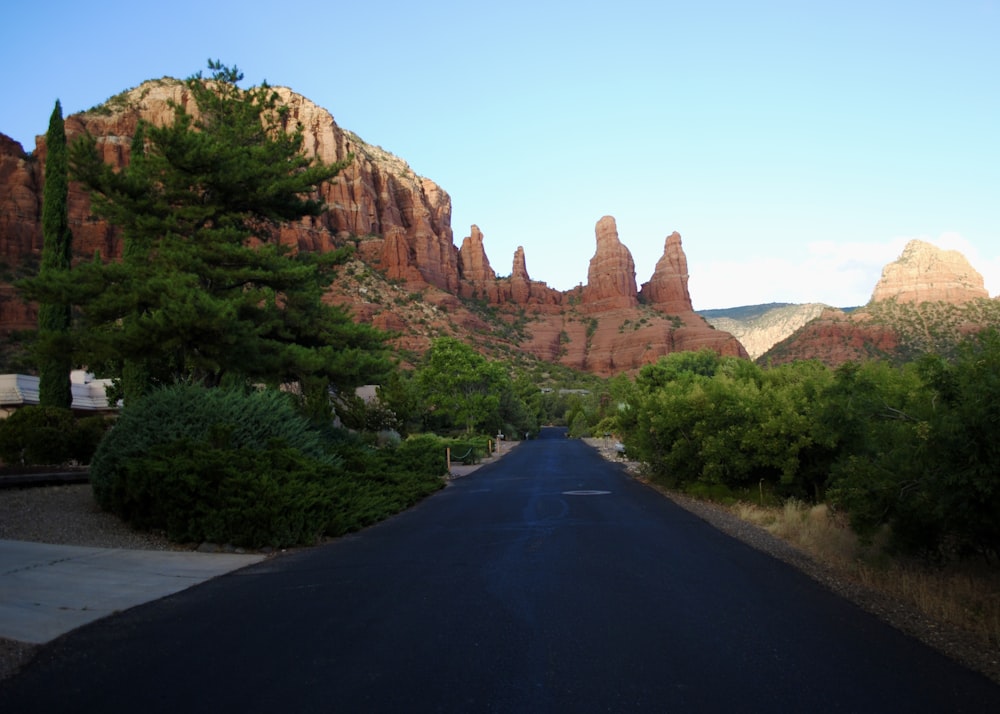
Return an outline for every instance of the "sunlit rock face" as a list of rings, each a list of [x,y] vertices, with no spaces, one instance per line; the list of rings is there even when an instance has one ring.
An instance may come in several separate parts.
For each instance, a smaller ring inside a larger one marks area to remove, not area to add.
[[[964,303],[974,299],[989,297],[983,278],[960,252],[953,250],[944,250],[924,241],[912,240],[906,246],[897,260],[885,266],[871,297],[872,302],[893,299],[899,302],[914,303],[931,302]]]

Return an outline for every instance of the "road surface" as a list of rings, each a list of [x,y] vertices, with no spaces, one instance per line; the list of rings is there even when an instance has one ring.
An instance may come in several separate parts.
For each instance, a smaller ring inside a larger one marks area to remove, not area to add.
[[[325,546],[284,555],[84,627],[46,646],[19,677],[0,683],[0,712],[779,712],[1000,712],[1000,687],[878,621],[790,567],[727,537],[603,460],[592,448],[550,430],[395,518]]]

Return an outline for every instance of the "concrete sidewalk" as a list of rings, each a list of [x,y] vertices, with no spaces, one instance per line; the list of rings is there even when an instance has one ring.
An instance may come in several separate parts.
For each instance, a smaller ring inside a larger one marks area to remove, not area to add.
[[[256,554],[226,554],[168,551],[148,551],[55,545],[20,541],[0,540],[0,636],[32,644],[43,644],[71,630],[106,616],[180,591],[209,579],[263,560],[267,556]]]

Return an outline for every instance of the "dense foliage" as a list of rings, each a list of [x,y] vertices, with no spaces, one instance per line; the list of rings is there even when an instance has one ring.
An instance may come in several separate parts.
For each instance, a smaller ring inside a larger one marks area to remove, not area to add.
[[[26,465],[62,465],[71,462],[86,464],[90,462],[109,424],[107,420],[99,415],[77,419],[69,408],[42,406],[26,406],[16,411],[9,417],[0,421],[0,456],[7,466]]]
[[[501,362],[489,360],[468,345],[453,338],[442,337],[435,340],[422,361],[410,375],[396,375],[380,391],[381,402],[393,412],[400,427],[413,431],[430,431],[436,433],[494,434],[501,433],[519,437],[538,431],[539,389],[523,375],[512,378],[508,367]]]
[[[123,411],[114,428],[101,443],[91,465],[91,480],[99,506],[130,518],[130,488],[126,468],[129,460],[148,455],[154,447],[189,439],[214,441],[231,449],[265,449],[272,440],[282,443],[309,458],[330,465],[337,461],[325,448],[319,434],[297,410],[290,395],[274,390],[244,392],[239,390],[209,389],[193,385],[178,385],[157,390]]]
[[[172,540],[225,542],[250,547],[311,543],[323,535],[337,535],[368,525],[409,505],[441,486],[445,467],[443,442],[432,437],[410,440],[376,450],[345,434],[333,435],[314,428],[289,395],[275,390],[247,391],[180,385],[155,391],[129,406],[100,446],[91,466],[91,479],[98,504],[138,528],[164,530]]]
[[[963,345],[955,361],[929,356],[901,368],[880,362],[849,363],[833,371],[815,362],[801,362],[771,369],[708,352],[675,354],[643,369],[627,392],[618,413],[607,423],[624,438],[630,452],[645,463],[652,477],[665,485],[703,495],[771,500],[790,497],[829,502],[847,511],[855,529],[866,538],[889,527],[893,544],[904,551],[936,554],[974,552],[1000,555],[1000,334],[990,330]]]

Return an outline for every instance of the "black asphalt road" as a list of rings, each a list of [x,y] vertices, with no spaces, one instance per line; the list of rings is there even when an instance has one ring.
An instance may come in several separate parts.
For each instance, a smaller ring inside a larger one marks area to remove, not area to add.
[[[50,644],[19,677],[0,684],[0,712],[727,712],[1000,712],[1000,688],[876,620],[791,568],[729,538],[603,461],[592,449],[551,430],[393,519],[330,545],[286,555],[88,626]]]

